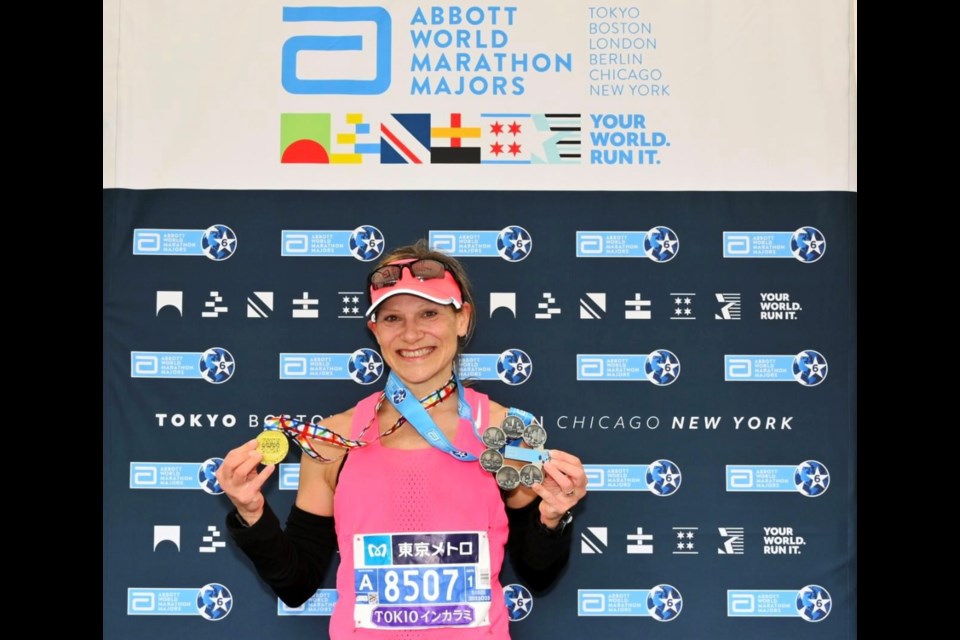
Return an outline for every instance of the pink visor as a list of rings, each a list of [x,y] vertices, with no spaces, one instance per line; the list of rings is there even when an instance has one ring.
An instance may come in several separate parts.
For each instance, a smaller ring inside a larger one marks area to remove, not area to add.
[[[413,295],[443,305],[453,305],[457,310],[463,306],[462,295],[460,288],[450,271],[445,269],[441,278],[422,279],[414,276],[410,268],[402,268],[400,280],[391,286],[382,287],[378,289],[368,288],[372,302],[365,315],[369,318],[383,301],[393,296],[404,294]],[[406,259],[389,263],[393,265],[406,265],[417,259]]]

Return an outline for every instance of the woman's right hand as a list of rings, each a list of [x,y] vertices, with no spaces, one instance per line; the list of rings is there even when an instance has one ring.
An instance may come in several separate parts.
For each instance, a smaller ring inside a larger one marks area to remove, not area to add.
[[[263,456],[257,450],[258,440],[253,439],[248,442],[230,451],[217,472],[217,481],[225,493],[236,507],[241,518],[249,525],[255,524],[263,514],[265,501],[262,491],[262,486],[274,471],[276,465],[268,465],[258,472],[257,467]]]

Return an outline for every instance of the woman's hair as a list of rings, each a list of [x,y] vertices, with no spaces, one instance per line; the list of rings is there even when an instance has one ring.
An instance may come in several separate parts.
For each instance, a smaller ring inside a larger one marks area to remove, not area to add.
[[[383,256],[374,270],[396,261],[407,259],[430,259],[435,260],[445,265],[457,283],[461,291],[463,302],[470,304],[470,318],[465,336],[458,338],[458,348],[457,355],[459,356],[470,341],[475,331],[476,325],[476,307],[469,279],[463,266],[457,259],[440,252],[431,250],[425,239],[420,239],[414,244],[398,247]],[[460,313],[463,309],[454,311]]]

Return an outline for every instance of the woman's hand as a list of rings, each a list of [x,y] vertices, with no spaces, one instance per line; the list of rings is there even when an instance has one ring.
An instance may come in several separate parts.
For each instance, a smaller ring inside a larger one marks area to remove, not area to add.
[[[228,453],[216,474],[218,483],[235,506],[240,516],[248,525],[252,525],[259,520],[263,513],[265,501],[261,487],[274,471],[276,465],[268,465],[258,472],[257,467],[262,459],[262,454],[257,451],[257,440],[253,439]]]
[[[542,465],[545,476],[543,483],[533,485],[532,489],[541,498],[540,509],[541,522],[550,529],[555,528],[564,514],[575,506],[586,494],[587,481],[585,471],[581,462],[576,456],[553,448],[550,452],[550,459]]]

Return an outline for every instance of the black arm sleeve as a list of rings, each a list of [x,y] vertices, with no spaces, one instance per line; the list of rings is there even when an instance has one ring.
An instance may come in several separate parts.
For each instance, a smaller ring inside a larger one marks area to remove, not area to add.
[[[263,515],[253,526],[245,527],[241,524],[235,509],[227,514],[226,525],[231,535],[242,551],[252,560],[257,572],[283,602],[290,606],[299,606],[312,596],[319,587],[337,547],[336,537],[333,517],[310,514],[294,505],[288,517],[285,531],[280,528],[279,520],[267,503]]]
[[[539,521],[539,497],[530,504],[520,509],[506,508],[509,524],[509,534],[507,544],[507,551],[515,571],[527,587],[536,592],[543,591],[552,585],[568,562],[572,541],[571,527],[567,527],[561,535],[552,535]]]

